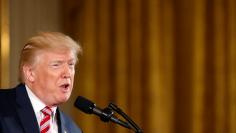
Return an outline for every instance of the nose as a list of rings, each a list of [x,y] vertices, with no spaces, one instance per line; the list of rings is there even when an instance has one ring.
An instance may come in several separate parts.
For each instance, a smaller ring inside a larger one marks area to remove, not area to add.
[[[69,65],[64,65],[62,77],[65,78],[70,78],[73,72],[72,73],[73,69],[71,69]]]

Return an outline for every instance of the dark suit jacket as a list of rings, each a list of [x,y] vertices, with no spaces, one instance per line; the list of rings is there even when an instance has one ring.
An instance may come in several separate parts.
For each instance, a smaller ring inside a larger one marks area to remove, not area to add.
[[[39,128],[36,117],[25,87],[22,83],[15,88],[3,90],[0,90],[0,133],[40,133]],[[82,132],[70,118],[58,109],[56,114],[57,114],[58,125],[59,133],[82,133]]]

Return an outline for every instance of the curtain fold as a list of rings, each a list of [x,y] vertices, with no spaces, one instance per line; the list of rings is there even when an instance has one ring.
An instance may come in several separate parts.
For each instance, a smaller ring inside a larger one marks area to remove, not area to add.
[[[79,40],[84,50],[84,53],[80,60],[77,71],[74,95],[82,95],[96,102],[99,107],[106,107],[110,102],[114,102],[136,122],[147,133],[236,133],[236,51],[236,42],[235,38],[236,34],[236,4],[235,0],[149,0],[67,0],[62,2],[64,6],[63,10],[64,29],[66,33]],[[73,109],[73,116],[85,132],[92,133],[98,132],[101,133],[127,133],[132,131],[111,123],[105,124],[94,116],[88,116]]]

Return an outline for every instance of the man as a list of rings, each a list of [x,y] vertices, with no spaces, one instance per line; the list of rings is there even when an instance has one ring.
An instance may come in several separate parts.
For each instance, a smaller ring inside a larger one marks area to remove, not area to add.
[[[77,61],[77,55],[81,53],[82,51],[79,45],[69,37],[61,33],[53,32],[43,32],[32,38],[25,45],[21,52],[20,63],[19,67],[21,84],[14,88],[0,91],[0,133],[81,133],[81,131],[71,119],[59,110],[57,106],[67,101],[71,94],[73,86],[75,70],[75,66]]]

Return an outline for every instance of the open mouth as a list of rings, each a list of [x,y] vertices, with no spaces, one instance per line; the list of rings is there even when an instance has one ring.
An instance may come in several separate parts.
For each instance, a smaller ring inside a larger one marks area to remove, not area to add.
[[[61,89],[62,87],[63,92],[68,92],[69,90],[69,86],[71,85],[67,83],[60,86]]]

